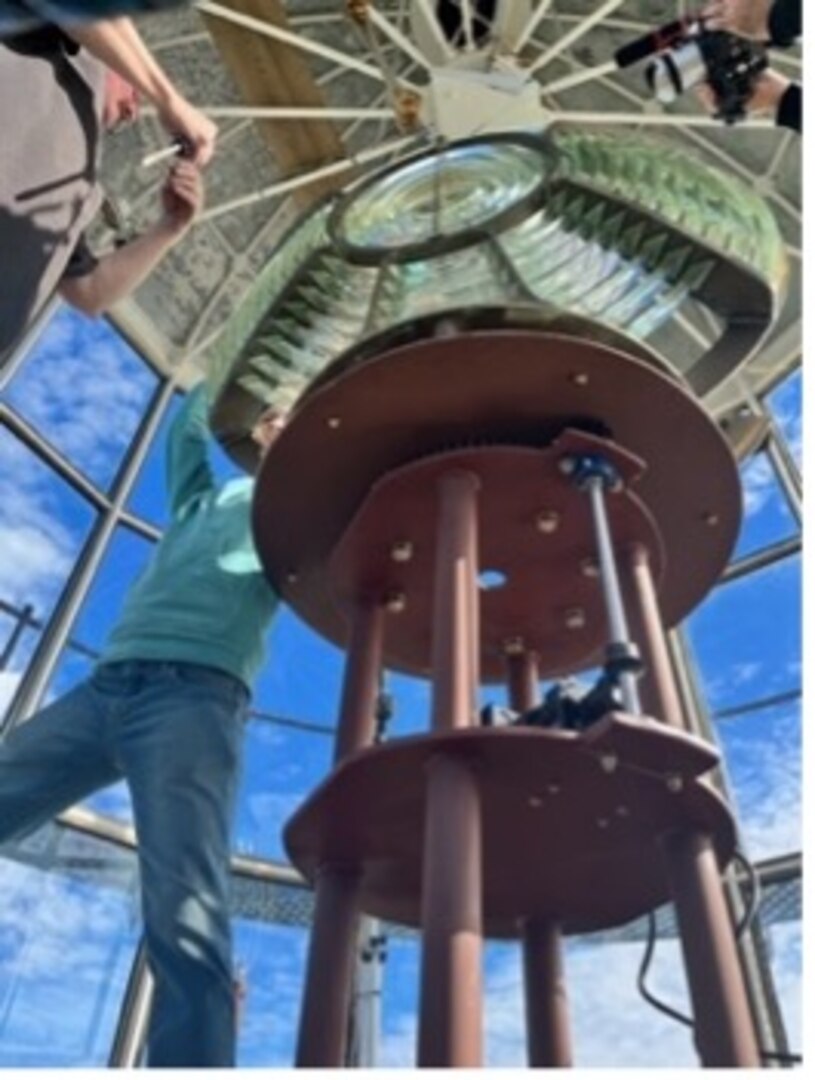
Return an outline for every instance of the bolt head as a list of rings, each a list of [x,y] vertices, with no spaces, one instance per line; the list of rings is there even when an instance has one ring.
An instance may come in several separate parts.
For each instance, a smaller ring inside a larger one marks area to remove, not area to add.
[[[574,631],[580,630],[584,628],[586,624],[586,618],[584,608],[576,607],[567,610],[564,615],[564,624],[567,630]]]
[[[609,826],[609,819],[604,817],[600,817],[596,819],[597,828],[604,829]]]
[[[530,796],[528,800],[528,804],[530,808],[537,809],[541,808],[543,805],[543,800],[538,796]]]
[[[678,774],[671,774],[666,777],[666,786],[671,793],[678,793],[682,791],[684,784],[683,777]]]
[[[549,510],[541,510],[536,517],[536,527],[540,533],[551,534],[557,531],[560,524],[560,515],[557,511]]]
[[[285,578],[287,584],[292,585],[296,583],[298,579],[298,574],[294,571],[290,571],[286,573]]]
[[[327,419],[327,425],[330,429],[334,430],[338,429],[341,425],[341,417],[332,416]]]
[[[601,768],[605,773],[610,774],[615,772],[618,766],[619,760],[616,754],[612,753],[605,753],[600,755],[599,760]]]
[[[407,606],[407,602],[405,594],[401,592],[393,592],[388,594],[385,600],[385,607],[388,612],[394,614],[398,614],[403,612]]]
[[[393,561],[399,563],[409,562],[413,555],[413,546],[411,542],[406,540],[396,542],[392,545],[390,554]]]
[[[719,515],[714,512],[706,512],[703,516],[703,520],[706,525],[710,527],[714,527],[718,525],[720,520]]]
[[[546,790],[547,794],[554,796],[560,794],[561,790],[561,785],[553,782],[546,784]]]
[[[573,475],[577,467],[577,459],[572,455],[565,455],[558,460],[558,470],[564,475],[569,476]]]
[[[571,382],[575,385],[583,387],[589,384],[589,375],[583,372],[580,372],[571,374]]]
[[[516,655],[522,655],[525,650],[524,642],[522,637],[513,637],[505,639],[503,646],[505,655],[511,656]]]
[[[581,574],[585,577],[590,578],[598,578],[600,573],[599,563],[595,558],[590,556],[581,560],[580,567]]]

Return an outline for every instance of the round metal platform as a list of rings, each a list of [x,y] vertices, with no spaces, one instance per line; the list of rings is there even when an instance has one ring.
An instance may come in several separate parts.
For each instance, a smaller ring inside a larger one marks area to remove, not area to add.
[[[721,867],[731,859],[735,843],[734,821],[720,796],[700,777],[717,763],[717,753],[709,744],[655,722],[612,713],[583,734],[534,728],[476,729],[406,738],[359,752],[339,766],[288,822],[283,836],[290,859],[312,881],[322,863],[360,868],[362,907],[365,912],[408,926],[420,925],[426,763],[440,752],[467,761],[478,781],[483,834],[483,893],[485,932],[490,937],[517,937],[525,919],[541,918],[559,921],[566,933],[584,933],[624,923],[669,900],[670,892],[660,852],[660,839],[676,831],[698,828],[711,835]]]
[[[372,488],[387,473],[435,453],[487,443],[546,448],[568,427],[608,436],[647,466],[634,490],[655,523],[665,550],[660,596],[665,625],[673,625],[693,609],[714,584],[729,559],[740,521],[740,487],[736,464],[721,433],[696,400],[671,376],[606,344],[588,341],[563,331],[506,329],[473,331],[404,344],[348,368],[308,395],[266,458],[258,478],[254,508],[255,539],[263,565],[282,598],[319,633],[342,646],[347,639],[348,617],[330,570],[332,556]],[[400,655],[396,614],[386,634],[385,665],[424,674],[428,663],[414,649]],[[544,510],[550,494],[541,484],[539,507]],[[395,523],[392,541],[402,540],[403,522]],[[495,668],[486,668],[485,678],[501,677]],[[489,538],[484,536],[485,558],[489,559]]]

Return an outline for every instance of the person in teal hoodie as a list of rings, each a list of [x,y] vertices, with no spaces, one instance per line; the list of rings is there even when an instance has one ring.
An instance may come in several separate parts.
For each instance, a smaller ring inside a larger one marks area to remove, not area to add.
[[[138,845],[147,956],[156,985],[146,1057],[150,1067],[229,1067],[235,1064],[235,1009],[228,896],[230,839],[244,727],[252,682],[264,658],[264,637],[279,601],[263,573],[252,540],[250,510],[254,480],[248,476],[217,486],[208,458],[208,399],[204,384],[189,393],[169,432],[167,458],[171,520],[148,565],[133,586],[92,676],[15,728],[0,747],[0,843],[25,834],[98,789],[125,777],[130,789]],[[266,410],[252,432],[264,455],[286,421],[282,411]]]

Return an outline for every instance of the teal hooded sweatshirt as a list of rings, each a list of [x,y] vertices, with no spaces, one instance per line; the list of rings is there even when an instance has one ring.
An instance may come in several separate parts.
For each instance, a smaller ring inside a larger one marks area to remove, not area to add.
[[[207,455],[209,432],[207,421],[209,402],[204,383],[189,393],[168,434],[167,481],[171,520],[149,563],[128,593],[119,619],[102,652],[100,663],[139,660],[189,662],[228,672],[250,687],[264,659],[264,638],[279,600],[264,576],[252,538],[250,514],[254,480],[246,477],[217,486]]]

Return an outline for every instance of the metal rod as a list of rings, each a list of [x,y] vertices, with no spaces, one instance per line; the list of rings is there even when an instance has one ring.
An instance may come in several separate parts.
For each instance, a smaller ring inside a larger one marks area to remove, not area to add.
[[[447,39],[442,26],[438,18],[435,8],[436,4],[431,4],[430,0],[416,0],[416,4],[421,10],[425,17],[428,27],[432,34],[434,39],[447,60],[451,59],[455,53]]]
[[[571,1067],[572,1054],[567,995],[563,973],[561,930],[554,921],[534,921],[523,925],[522,941],[528,1060],[531,1067]],[[540,701],[539,668],[536,654],[527,651],[506,656],[508,696],[510,705],[514,710],[524,713],[535,707]]]
[[[477,606],[477,583],[473,570],[473,554],[477,531],[477,494],[480,482],[473,473],[455,470],[442,476],[439,482],[439,510],[435,572],[433,666],[433,729],[439,732],[473,725],[477,695],[477,675],[473,667],[473,616]]]
[[[758,1068],[761,1064],[746,991],[740,968],[733,927],[728,912],[715,854],[709,836],[696,832],[672,835],[665,843],[665,860],[676,909],[695,1020],[696,1042],[704,1067],[737,1067]]]
[[[473,29],[473,24],[474,16],[471,0],[460,0],[460,16],[463,28],[466,46],[466,51],[474,51],[476,47]]]
[[[803,525],[803,508],[802,504],[803,492],[801,477],[797,464],[790,453],[783,436],[779,437],[775,421],[771,420],[771,433],[766,448],[767,454],[779,484],[799,528]]]
[[[482,885],[481,824],[478,783],[466,763],[442,753],[428,762],[421,914],[422,922],[422,954],[418,1048],[418,1067],[479,1067],[482,1059]]]
[[[108,1060],[108,1068],[136,1068],[142,1059],[146,1044],[154,993],[154,981],[148,965],[144,938],[140,938],[130,971]]]
[[[371,22],[403,52],[417,64],[429,71],[433,71],[433,65],[415,44],[405,35],[383,14],[371,2],[368,7],[368,16]]]
[[[384,632],[384,610],[380,602],[359,602],[352,616],[351,639],[347,654],[339,720],[335,746],[334,765],[339,764],[345,757],[374,742],[376,723],[376,710],[382,661],[382,652]]]
[[[30,626],[35,626],[35,620],[33,619],[34,607],[27,603],[19,612],[14,626],[0,654],[0,672],[5,671],[26,629]]]
[[[197,218],[198,223],[211,220],[240,208],[301,188],[322,179],[342,173],[373,160],[404,149],[416,141],[414,135],[390,141],[360,152],[355,155],[316,169],[308,171],[275,183],[265,188],[234,199],[211,208]]]
[[[800,700],[802,696],[802,688],[797,688],[764,698],[742,703],[735,706],[715,711],[712,715],[715,721],[725,720],[751,713],[763,711],[770,708]]]
[[[567,994],[564,976],[560,928],[555,922],[535,921],[525,925],[523,935],[523,958],[524,984],[527,1018],[527,1045],[529,1065],[533,1068],[572,1067],[573,1059]]]
[[[359,876],[355,871],[325,865],[319,872],[315,892],[315,903],[296,1053],[296,1067],[327,1068],[341,1068],[345,1063],[349,1013],[354,974],[359,914]]]
[[[684,731],[688,729],[670,659],[647,550],[639,543],[629,552],[626,569],[634,599],[635,607],[642,629],[642,635],[638,643],[642,651],[648,677],[653,686],[657,709],[655,716],[671,727]]]
[[[583,36],[592,28],[614,10],[622,5],[625,0],[608,0],[565,34],[559,37],[556,43],[548,49],[531,64],[527,70],[530,74],[542,67],[560,55],[576,40]]]
[[[540,0],[539,5],[529,17],[524,25],[514,39],[506,41],[506,47],[508,53],[515,54],[519,53],[530,39],[550,7],[552,0]]]
[[[558,110],[549,117],[549,123],[617,125],[627,125],[668,128],[721,128],[721,121],[711,116],[692,114],[662,113],[624,113]],[[739,129],[767,129],[775,127],[775,122],[771,118],[747,117],[739,123]]]
[[[253,17],[209,0],[197,0],[196,7],[204,13],[229,22],[296,48],[332,61],[340,66],[353,70],[379,81],[383,81],[383,74],[378,68],[359,60],[353,56],[283,28],[274,23]]]
[[[610,61],[598,66],[564,76],[542,86],[542,93],[557,93],[616,72],[618,68],[614,61]]]
[[[800,553],[802,549],[802,537],[798,535],[762,549],[754,554],[748,555],[731,563],[725,570],[720,579],[718,585],[729,583],[739,579],[756,571],[764,569],[780,561]]]
[[[608,619],[610,643],[627,644],[630,639],[629,630],[617,570],[607,513],[602,478],[595,476],[587,480],[586,487],[589,495],[595,531],[600,569],[600,576]],[[620,676],[620,686],[626,710],[636,716],[641,710],[635,678],[631,672],[623,672]]]
[[[392,119],[394,114],[392,108],[361,107],[304,106],[201,106],[200,111],[213,118],[234,118],[284,120],[337,120],[363,118],[368,119]]]

